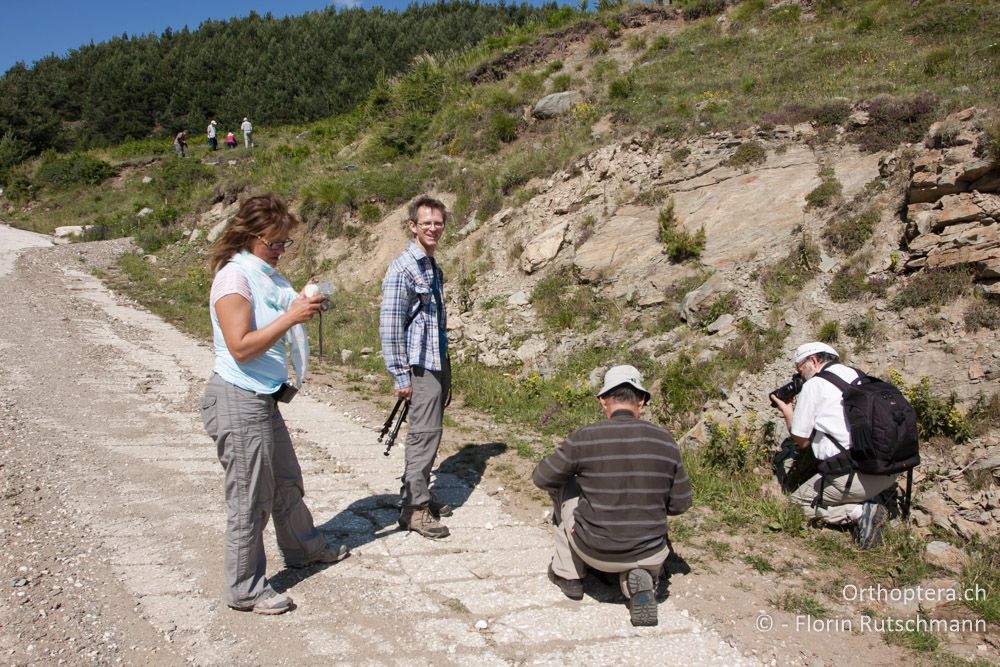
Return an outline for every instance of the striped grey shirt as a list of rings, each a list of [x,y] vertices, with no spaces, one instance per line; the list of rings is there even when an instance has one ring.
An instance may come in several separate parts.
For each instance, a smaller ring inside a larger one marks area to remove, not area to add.
[[[533,481],[538,487],[551,493],[557,492],[574,476],[580,488],[580,499],[575,514],[574,539],[579,550],[596,558],[613,562],[635,560],[663,548],[666,537],[666,516],[681,514],[692,506],[692,489],[683,465],[679,448],[668,431],[633,416],[628,411],[618,411],[608,419],[584,427],[572,433],[553,453],[538,464],[533,473]]]

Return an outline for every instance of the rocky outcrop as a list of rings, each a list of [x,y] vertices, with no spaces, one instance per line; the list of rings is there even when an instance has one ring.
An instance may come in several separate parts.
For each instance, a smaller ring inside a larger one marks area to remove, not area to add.
[[[914,160],[908,190],[906,217],[910,256],[906,264],[907,269],[932,269],[966,265],[973,268],[978,279],[992,283],[1000,276],[1000,162],[985,154],[978,125],[984,114],[973,107],[954,114],[929,130],[926,145],[935,147],[942,142],[942,125],[953,128],[947,146],[927,149]]]
[[[540,99],[535,105],[532,110],[532,114],[535,118],[542,119],[554,118],[569,112],[576,105],[582,101],[583,97],[579,91],[565,91],[548,95]]]

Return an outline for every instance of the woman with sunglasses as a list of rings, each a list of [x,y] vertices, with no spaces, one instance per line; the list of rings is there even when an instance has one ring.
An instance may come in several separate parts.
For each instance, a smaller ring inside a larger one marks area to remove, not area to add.
[[[247,198],[210,251],[210,264],[215,273],[210,298],[210,313],[214,336],[215,366],[200,405],[204,427],[216,443],[218,458],[224,470],[227,519],[224,552],[224,600],[231,608],[263,614],[280,614],[292,607],[292,599],[272,589],[267,579],[263,532],[269,518],[273,517],[278,546],[288,568],[340,561],[348,555],[345,545],[327,545],[303,500],[303,476],[277,403],[289,401],[305,378],[309,346],[302,326],[322,308],[323,296],[300,295],[277,270],[278,261],[292,241],[288,234],[299,222],[284,202],[271,194]],[[295,381],[289,379],[289,356],[295,371]]]

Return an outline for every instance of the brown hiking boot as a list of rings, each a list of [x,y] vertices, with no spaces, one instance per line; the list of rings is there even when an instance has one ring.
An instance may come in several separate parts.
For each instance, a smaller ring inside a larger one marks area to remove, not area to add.
[[[447,527],[434,518],[427,506],[423,506],[412,508],[404,508],[399,519],[399,523],[400,527],[406,530],[412,531],[430,539],[439,539],[449,536],[450,532]]]

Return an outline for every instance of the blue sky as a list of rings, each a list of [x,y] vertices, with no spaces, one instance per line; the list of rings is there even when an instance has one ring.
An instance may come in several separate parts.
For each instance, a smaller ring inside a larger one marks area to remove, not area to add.
[[[330,5],[370,7],[377,4],[388,9],[406,8],[407,0],[383,0],[377,3],[370,0],[200,0],[32,0],[0,0],[0,76],[19,60],[28,65],[53,53],[62,57],[70,50],[93,41],[97,43],[125,33],[142,35],[152,33],[160,34],[167,28],[180,29],[186,26],[195,30],[205,19],[226,20],[233,17],[243,17],[254,11],[262,15],[270,11],[275,17],[300,15],[309,11],[320,10]]]

